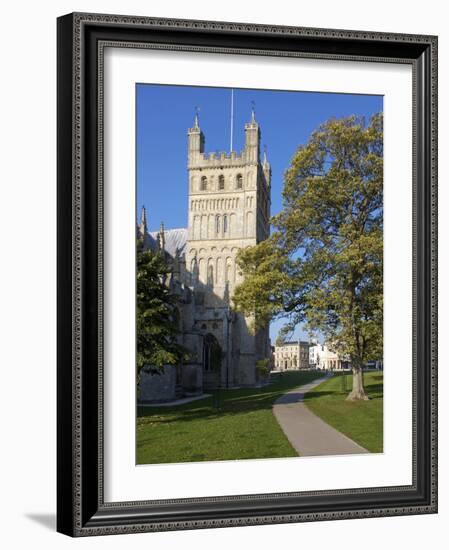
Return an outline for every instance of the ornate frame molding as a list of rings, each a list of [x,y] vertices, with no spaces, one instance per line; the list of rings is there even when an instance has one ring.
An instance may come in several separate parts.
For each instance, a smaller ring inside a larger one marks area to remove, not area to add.
[[[437,140],[437,38],[433,36],[276,26],[77,13],[58,19],[58,531],[75,536],[218,527],[428,513],[437,512]],[[413,484],[409,486],[309,492],[112,503],[103,503],[103,346],[102,335],[103,313],[103,109],[103,54],[105,46],[277,56],[286,56],[393,63],[410,63],[413,68],[413,240],[413,359]],[[93,415],[97,418],[94,428],[84,420]]]

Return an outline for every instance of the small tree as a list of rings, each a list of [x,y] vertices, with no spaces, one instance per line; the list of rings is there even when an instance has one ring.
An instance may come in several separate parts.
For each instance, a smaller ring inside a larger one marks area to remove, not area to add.
[[[265,359],[261,359],[256,362],[256,369],[259,376],[264,377],[268,376],[270,372],[270,367],[269,369],[270,363],[270,359],[268,358],[263,358]]]
[[[277,346],[281,346],[285,344],[286,340],[285,334],[281,331],[279,331],[275,341],[275,345]]]
[[[301,322],[306,322],[310,331],[320,331],[336,352],[351,358],[353,374],[353,388],[347,399],[368,399],[363,387],[362,364],[382,356],[383,336],[383,145],[382,114],[376,114],[367,126],[362,118],[353,117],[330,120],[313,133],[308,143],[298,149],[286,174],[283,193],[283,209],[272,221],[276,230],[269,239],[256,246],[239,251],[237,260],[245,276],[244,282],[236,291],[233,299],[238,310],[255,313],[255,323],[262,325],[275,316],[289,315],[291,328]]]
[[[136,325],[137,337],[137,376],[144,367],[150,367],[153,372],[159,372],[164,365],[170,364],[175,365],[181,362],[185,353],[184,348],[177,343],[178,329],[178,311],[177,306],[178,302],[176,296],[172,294],[166,284],[166,280],[169,274],[169,268],[162,254],[158,251],[144,250],[141,241],[137,240],[137,321]]]

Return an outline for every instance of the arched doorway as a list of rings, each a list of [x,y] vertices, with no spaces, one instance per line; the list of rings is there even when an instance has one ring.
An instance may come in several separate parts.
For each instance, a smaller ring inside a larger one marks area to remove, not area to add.
[[[222,360],[222,349],[216,337],[210,333],[209,333],[204,336],[203,345],[203,380],[205,388],[214,388],[220,385],[221,368]]]

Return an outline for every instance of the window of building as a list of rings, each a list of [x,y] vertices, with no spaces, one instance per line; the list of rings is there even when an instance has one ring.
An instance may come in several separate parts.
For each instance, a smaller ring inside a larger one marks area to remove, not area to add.
[[[205,371],[219,371],[221,364],[222,351],[218,341],[212,334],[208,333],[204,338],[203,349],[203,367]]]
[[[228,219],[227,215],[224,215],[223,218],[223,232],[226,233],[228,229]]]
[[[232,272],[231,274],[232,267],[229,263],[226,267],[226,279],[225,279],[227,283],[231,282],[231,280]]]
[[[220,233],[220,217],[218,214],[216,217],[216,232],[217,234]]]
[[[207,177],[205,176],[204,175],[201,179],[201,190],[207,190]]]
[[[222,175],[220,175],[218,179],[218,186],[219,190],[223,190],[225,186],[224,183],[225,183],[224,176]]]
[[[191,280],[192,284],[196,283],[198,280],[199,273],[197,261],[196,257],[194,257],[191,262]]]
[[[210,265],[208,266],[207,283],[209,286],[213,286],[214,281],[213,278],[213,267],[214,266]]]
[[[243,185],[243,178],[241,174],[238,174],[236,180],[236,188],[238,189],[242,189]]]

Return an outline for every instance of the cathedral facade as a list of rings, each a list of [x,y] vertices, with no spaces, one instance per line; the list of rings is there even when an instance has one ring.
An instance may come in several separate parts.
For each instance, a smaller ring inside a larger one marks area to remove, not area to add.
[[[241,153],[206,153],[204,136],[196,115],[193,127],[188,130],[188,228],[166,229],[162,226],[158,233],[147,233],[144,210],[138,232],[146,247],[162,249],[171,267],[170,286],[181,298],[179,321],[180,342],[191,352],[192,361],[177,368],[178,393],[188,394],[219,387],[250,387],[261,383],[256,361],[271,356],[268,326],[254,334],[250,328],[251,319],[232,310],[232,299],[235,289],[244,279],[235,260],[239,249],[257,244],[269,236],[271,169],[265,155],[260,159],[260,129],[253,112],[250,120],[245,126],[245,145]]]

